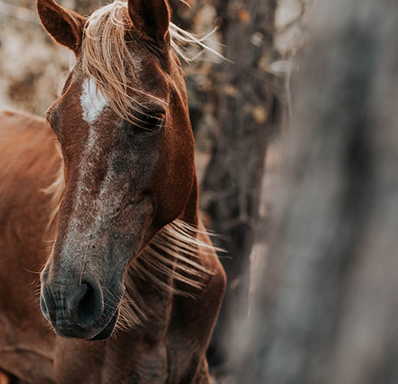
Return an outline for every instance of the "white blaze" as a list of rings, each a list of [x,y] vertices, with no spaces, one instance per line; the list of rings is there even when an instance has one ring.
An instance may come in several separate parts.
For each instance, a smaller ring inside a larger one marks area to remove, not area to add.
[[[101,91],[97,89],[96,85],[93,79],[89,78],[84,79],[82,95],[80,99],[83,113],[83,119],[90,124],[93,124],[98,118],[101,114],[103,110],[107,105],[107,101],[105,97]]]

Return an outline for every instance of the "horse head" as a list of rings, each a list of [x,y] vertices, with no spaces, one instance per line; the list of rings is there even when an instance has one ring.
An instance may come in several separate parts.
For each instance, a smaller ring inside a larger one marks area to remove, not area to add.
[[[73,50],[76,56],[76,63],[67,80],[60,97],[48,110],[47,118],[59,142],[62,153],[64,172],[64,189],[59,208],[55,241],[51,254],[41,275],[41,306],[43,314],[50,322],[58,335],[88,340],[109,338],[119,315],[120,302],[124,293],[124,277],[131,263],[163,227],[182,215],[195,187],[194,144],[188,113],[185,83],[179,60],[171,47],[170,24],[170,11],[166,0],[142,0],[116,1],[96,11],[87,19],[58,5],[52,0],[37,0],[38,12],[43,25],[55,41]]]

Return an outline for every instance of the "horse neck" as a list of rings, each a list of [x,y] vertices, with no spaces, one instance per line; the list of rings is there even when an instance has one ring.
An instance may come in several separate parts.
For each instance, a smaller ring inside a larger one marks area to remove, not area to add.
[[[131,312],[126,316],[134,324],[143,324],[147,322],[163,323],[159,318],[159,313],[164,313],[164,318],[168,318],[167,313],[170,308],[171,300],[174,294],[181,294],[194,297],[198,291],[201,279],[205,277],[198,258],[198,246],[194,246],[190,251],[186,252],[185,248],[181,248],[181,239],[179,238],[174,246],[172,237],[167,238],[167,229],[160,232],[130,266],[126,275],[126,296],[130,304],[127,310]],[[195,174],[192,190],[185,209],[178,218],[178,224],[172,223],[168,225],[188,224],[192,228],[197,228],[199,223],[198,196],[198,182]],[[189,278],[181,283],[181,277],[175,276],[174,271],[181,272],[175,265],[181,261],[172,256],[176,252],[181,256],[191,261],[192,272],[184,276]],[[165,266],[170,268],[170,274],[161,272]],[[174,287],[183,286],[182,290]],[[187,243],[192,242],[192,237]],[[196,236],[196,232],[191,235]]]

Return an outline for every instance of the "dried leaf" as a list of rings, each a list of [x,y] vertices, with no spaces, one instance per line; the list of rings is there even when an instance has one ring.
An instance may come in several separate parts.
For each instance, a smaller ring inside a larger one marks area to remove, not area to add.
[[[237,91],[236,87],[230,84],[225,87],[225,94],[229,96],[234,97],[236,96],[238,91]]]
[[[248,24],[250,22],[251,18],[250,14],[244,9],[241,9],[238,15],[240,20],[246,24]]]
[[[264,107],[260,106],[256,106],[253,110],[252,114],[255,120],[258,124],[264,124],[267,120],[268,115],[266,110]]]

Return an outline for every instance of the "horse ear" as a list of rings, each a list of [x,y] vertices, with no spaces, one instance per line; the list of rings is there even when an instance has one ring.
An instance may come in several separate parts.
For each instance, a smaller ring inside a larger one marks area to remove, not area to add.
[[[169,28],[171,13],[167,0],[128,0],[129,14],[135,28],[142,38],[157,43],[168,43],[170,38],[169,33]]]
[[[86,19],[75,12],[63,8],[52,0],[37,0],[37,8],[40,19],[43,26],[56,42],[69,48],[74,51],[76,55],[79,53],[82,43],[84,26],[86,22]]]

